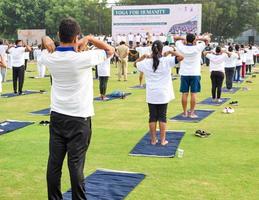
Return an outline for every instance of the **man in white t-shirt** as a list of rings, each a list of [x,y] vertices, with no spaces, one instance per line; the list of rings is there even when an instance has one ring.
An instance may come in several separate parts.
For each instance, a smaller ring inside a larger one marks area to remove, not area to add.
[[[31,48],[31,47],[25,44],[24,44],[22,40],[16,40],[15,45],[16,46],[12,46],[8,47],[7,52],[8,53],[11,55],[12,62],[13,76],[13,89],[15,94],[17,94],[17,81],[19,82],[18,93],[20,95],[22,95],[24,81],[25,65],[25,61],[24,56],[25,52],[33,50]]]
[[[130,32],[128,35],[128,42],[130,47],[134,46],[133,45],[134,39],[134,34]]]
[[[91,133],[91,118],[94,114],[93,101],[93,82],[92,67],[101,63],[113,55],[114,49],[106,43],[91,36],[87,36],[78,41],[78,36],[80,33],[80,26],[73,18],[68,18],[61,21],[59,28],[60,45],[54,53],[55,47],[54,42],[48,37],[43,38],[43,44],[51,53],[43,53],[41,57],[41,63],[47,66],[52,77],[51,100],[50,132],[49,151],[49,157],[47,173],[48,197],[49,200],[63,200],[60,185],[61,173],[64,158],[67,152],[68,163],[72,190],[72,199],[78,199],[82,200],[86,199],[83,173],[86,153],[90,143]],[[88,41],[101,50],[93,50],[78,52],[77,51],[85,48]]]
[[[135,35],[136,46],[139,46],[141,42],[141,37],[140,33],[137,33],[136,37]]]
[[[179,52],[184,55],[184,60],[181,62],[180,67],[181,82],[180,91],[182,94],[182,98],[183,116],[186,117],[196,118],[198,117],[195,113],[196,99],[197,93],[200,92],[201,66],[201,55],[206,46],[205,43],[210,41],[210,34],[207,34],[202,37],[196,38],[195,34],[187,34],[187,37],[175,36],[173,41],[176,41],[176,47]],[[191,94],[191,101],[190,103],[191,105],[189,114],[187,111],[187,106],[189,91]]]

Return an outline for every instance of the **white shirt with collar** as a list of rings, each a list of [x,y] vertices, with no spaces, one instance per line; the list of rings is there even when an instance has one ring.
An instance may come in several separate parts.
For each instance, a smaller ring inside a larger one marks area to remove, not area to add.
[[[26,48],[25,47],[21,47],[17,46],[18,47],[13,47],[8,50],[9,54],[10,53],[12,60],[12,67],[20,67],[24,65],[25,63],[24,55],[25,53]]]
[[[98,65],[106,60],[106,56],[107,58],[105,51],[101,50],[93,50],[81,52],[74,52],[72,47],[58,47],[54,53],[48,53],[42,52],[41,63],[48,67],[48,69],[52,77],[53,84],[51,90],[51,111],[70,116],[87,118],[94,115],[93,99],[93,81],[92,66]]]
[[[201,55],[206,46],[204,42],[197,43],[196,45],[190,45],[192,46],[186,45],[185,46],[181,40],[180,40],[176,42],[176,47],[179,52],[184,55],[184,59],[181,63],[180,65],[180,69],[179,74],[183,76],[200,76],[201,74]]]

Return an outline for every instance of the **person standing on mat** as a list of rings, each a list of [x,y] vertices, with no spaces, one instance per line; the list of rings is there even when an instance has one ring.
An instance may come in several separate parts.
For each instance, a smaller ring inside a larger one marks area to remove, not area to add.
[[[237,45],[235,45],[235,50],[238,55],[238,59],[236,61],[236,65],[234,77],[234,82],[235,80],[238,84],[241,80],[240,75],[241,77],[240,73],[242,65],[242,61],[240,53],[240,47],[237,43]]]
[[[66,154],[67,155],[72,191],[72,200],[86,200],[85,194],[84,177],[83,173],[86,153],[89,146],[92,132],[91,123],[91,118],[94,114],[93,101],[93,80],[92,67],[103,62],[114,54],[114,49],[104,42],[94,38],[93,36],[86,36],[80,40],[77,39],[80,32],[80,25],[72,18],[66,18],[61,21],[59,28],[60,45],[56,49],[53,41],[48,37],[43,37],[43,45],[47,48],[48,52],[54,53],[46,53],[42,52],[41,62],[48,67],[49,71],[52,76],[51,101],[50,128],[49,151],[49,155],[47,173],[48,200],[62,200],[61,184],[60,181],[63,162]],[[88,42],[100,50],[78,51],[85,48]]]
[[[239,58],[238,54],[233,51],[233,47],[229,45],[228,50],[231,53],[230,58],[229,56],[226,60],[225,67],[226,83],[226,86],[227,90],[232,91],[234,75],[235,70],[236,66],[237,59]]]
[[[15,94],[17,94],[17,81],[19,82],[18,93],[20,95],[22,95],[23,89],[24,80],[25,66],[25,60],[24,58],[25,52],[33,50],[31,48],[31,47],[25,44],[24,44],[22,40],[16,40],[15,45],[16,46],[10,46],[7,50],[7,54],[8,52],[11,56],[12,60],[13,78],[13,89]]]
[[[151,135],[151,144],[155,146],[158,142],[157,138],[156,133],[157,122],[159,122],[160,133],[161,145],[165,145],[169,142],[166,139],[166,126],[167,118],[166,120],[167,108],[168,104],[171,100],[175,98],[174,95],[171,74],[171,68],[179,62],[183,60],[183,56],[175,51],[171,51],[167,52],[167,55],[171,54],[171,57],[162,57],[163,43],[158,40],[153,43],[152,48],[152,55],[144,55],[139,58],[135,63],[135,65],[139,71],[144,73],[146,81],[146,102],[148,103],[149,111],[149,131]]]
[[[108,81],[110,74],[110,64],[111,60],[110,58],[108,59],[102,63],[97,66],[98,73],[99,77],[99,87],[100,95],[100,99],[105,101],[106,100],[110,99],[106,97],[106,93]]]
[[[225,63],[227,59],[227,58],[231,56],[231,53],[222,51],[220,46],[217,46],[215,52],[216,53],[209,51],[204,52],[204,56],[209,59],[210,63],[209,65],[210,69],[211,77],[210,75],[212,87],[211,91],[212,95],[212,102],[222,103],[221,96],[222,86],[224,78],[224,75]]]
[[[181,77],[180,90],[182,94],[183,117],[197,118],[198,117],[195,113],[195,109],[196,103],[197,93],[199,93],[201,89],[200,83],[201,77],[201,55],[206,46],[206,43],[210,43],[210,34],[205,34],[200,37],[196,37],[194,34],[188,33],[186,37],[176,36],[174,37],[174,41],[176,41],[176,47],[179,52],[183,55],[185,59],[181,62],[180,67],[180,71],[179,73]],[[191,112],[187,112],[187,104],[188,100],[189,92],[191,92],[190,111]]]
[[[119,61],[118,70],[118,81],[122,81],[121,80],[122,75],[124,75],[124,81],[127,81],[127,76],[128,62],[129,48],[124,41],[121,41],[119,46],[117,48],[117,53]]]
[[[3,60],[4,58],[6,62],[7,60],[6,50],[8,49],[8,46],[4,44],[4,42],[1,38],[0,40],[0,56],[2,56]],[[3,68],[4,67],[0,68],[0,73],[2,76],[2,82],[5,82],[6,81],[7,73],[7,67]]]

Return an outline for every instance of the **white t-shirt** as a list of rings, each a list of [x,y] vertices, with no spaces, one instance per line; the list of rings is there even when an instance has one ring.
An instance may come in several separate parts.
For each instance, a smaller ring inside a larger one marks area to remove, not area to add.
[[[173,48],[167,45],[163,47],[162,54],[163,54],[169,51],[173,51]]]
[[[121,41],[126,42],[127,39],[126,36],[121,36]]]
[[[8,46],[6,45],[0,45],[0,55],[5,56],[6,59],[6,51],[8,48]]]
[[[145,46],[147,47],[136,47],[136,51],[139,53],[139,57],[140,57],[146,54],[149,55],[152,53],[151,48],[150,46]]]
[[[108,76],[109,78],[110,74],[110,63],[111,59],[110,58],[106,60],[102,63],[97,66],[97,68],[98,76],[102,77],[104,76]]]
[[[48,67],[50,73],[52,77],[53,84],[51,90],[51,110],[61,114],[78,117],[82,117],[86,118],[94,115],[93,98],[93,81],[92,66],[98,65],[106,60],[106,53],[102,50],[92,50],[78,53],[71,50],[70,51],[66,51],[57,51],[51,54],[49,53],[42,52],[41,63]]]
[[[244,62],[245,64],[246,60],[246,54],[244,50],[240,50],[240,57],[243,63]]]
[[[179,52],[184,55],[184,59],[181,63],[180,65],[180,69],[179,74],[183,76],[200,76],[201,74],[201,54],[203,50],[204,50],[206,46],[204,42],[201,42],[196,45],[188,46],[189,45],[184,45],[182,41],[180,41],[180,40],[176,42],[176,47]]]
[[[30,53],[29,52],[25,52],[24,55],[24,59],[30,60],[29,59],[29,55]]]
[[[112,43],[112,37],[107,37],[107,42]]]
[[[128,37],[128,41],[134,41],[134,35],[133,34],[129,34]]]
[[[240,57],[236,60],[236,66],[242,66],[242,61],[240,53],[240,51],[236,53],[239,53]]]
[[[228,55],[224,53],[222,54],[217,54],[219,55],[209,53],[205,56],[210,60],[210,72],[215,71],[219,71],[224,72],[225,64],[225,62],[228,57]]]
[[[249,50],[245,50],[247,51],[246,56],[246,64],[249,65],[253,65],[254,63],[254,53],[255,53],[253,49],[247,49]]]
[[[122,37],[119,35],[117,35],[117,43],[120,43],[122,41]]]
[[[176,57],[162,57],[161,59],[160,57],[160,62],[156,71],[154,73],[153,66],[153,60],[151,59],[146,59],[136,64],[139,71],[143,72],[145,76],[146,86],[146,101],[147,103],[156,104],[165,104],[169,102],[173,99],[175,98],[173,89],[171,73],[171,68],[175,66],[176,64]]]
[[[158,37],[160,41],[164,43],[165,41],[166,43],[166,36],[162,35],[161,35]]]
[[[135,36],[136,42],[139,42],[140,44],[141,40],[141,35],[137,35]]]
[[[11,54],[12,62],[12,67],[20,67],[24,65],[25,63],[24,55],[25,51],[26,48],[24,47],[13,47],[9,49],[9,53]]]
[[[230,57],[227,57],[226,61],[225,62],[225,68],[231,68],[236,67],[237,60],[238,58],[238,54],[234,52],[232,52]]]

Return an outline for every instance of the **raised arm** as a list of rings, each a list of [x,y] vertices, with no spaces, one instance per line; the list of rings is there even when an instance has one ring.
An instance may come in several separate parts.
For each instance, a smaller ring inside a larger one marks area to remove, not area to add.
[[[143,55],[134,62],[134,67],[138,67],[136,65],[137,63],[142,61],[149,57],[149,56],[145,54],[146,55]]]
[[[53,40],[48,36],[44,36],[42,39],[42,43],[43,47],[45,47],[49,53],[50,53],[54,52],[56,47],[55,48],[55,44]]]
[[[0,66],[6,68],[7,66],[7,62],[6,64],[5,60],[2,56],[1,54],[0,57]]]

